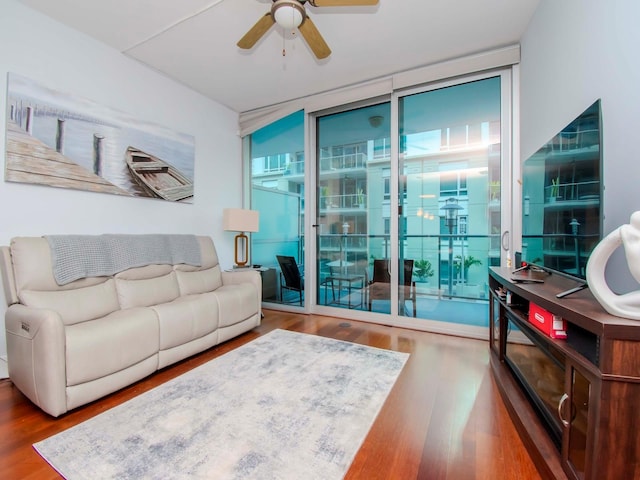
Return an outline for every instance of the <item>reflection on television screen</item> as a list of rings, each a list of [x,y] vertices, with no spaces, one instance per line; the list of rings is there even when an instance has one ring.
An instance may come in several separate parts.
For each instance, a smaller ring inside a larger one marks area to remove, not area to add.
[[[571,276],[585,279],[587,261],[591,251],[602,237],[601,207],[602,190],[601,131],[601,118],[600,99],[593,104],[523,163],[522,174],[522,192],[523,196],[522,215],[522,259],[530,263]]]

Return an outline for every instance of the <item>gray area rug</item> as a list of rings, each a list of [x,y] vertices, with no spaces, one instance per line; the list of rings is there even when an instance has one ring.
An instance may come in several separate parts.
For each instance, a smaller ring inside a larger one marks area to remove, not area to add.
[[[255,340],[100,415],[34,445],[39,454],[67,479],[294,479],[318,479],[327,480],[343,478],[408,358],[408,354],[379,349],[302,333],[275,330]]]

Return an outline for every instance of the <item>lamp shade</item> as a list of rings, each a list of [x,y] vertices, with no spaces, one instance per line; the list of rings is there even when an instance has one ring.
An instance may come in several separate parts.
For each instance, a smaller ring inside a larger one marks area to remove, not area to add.
[[[259,212],[253,210],[234,208],[227,208],[223,210],[223,228],[225,231],[246,232],[259,232]]]
[[[455,198],[448,198],[445,204],[442,208],[445,212],[446,219],[448,227],[456,227],[457,221],[458,211],[464,209],[458,204],[458,200]]]

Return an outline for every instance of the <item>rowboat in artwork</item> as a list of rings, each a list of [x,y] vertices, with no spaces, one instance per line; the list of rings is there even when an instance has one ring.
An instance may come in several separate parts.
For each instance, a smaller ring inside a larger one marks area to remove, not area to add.
[[[193,182],[176,168],[155,156],[149,154],[134,147],[128,147],[126,151],[125,158],[128,168],[135,182],[151,196],[173,201],[180,201],[193,197]]]

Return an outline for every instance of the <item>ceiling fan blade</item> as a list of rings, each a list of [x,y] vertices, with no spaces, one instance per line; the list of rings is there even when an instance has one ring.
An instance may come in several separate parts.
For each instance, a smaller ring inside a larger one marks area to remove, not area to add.
[[[248,49],[252,48],[263,35],[272,27],[275,22],[270,12],[269,12],[260,18],[252,28],[238,41],[237,46],[244,49]]]
[[[347,6],[362,6],[377,5],[379,0],[309,0],[309,3],[314,6],[319,7]]]
[[[300,32],[315,55],[319,60],[327,57],[331,54],[331,50],[323,38],[315,25],[308,16],[307,16],[303,22],[298,28]]]

